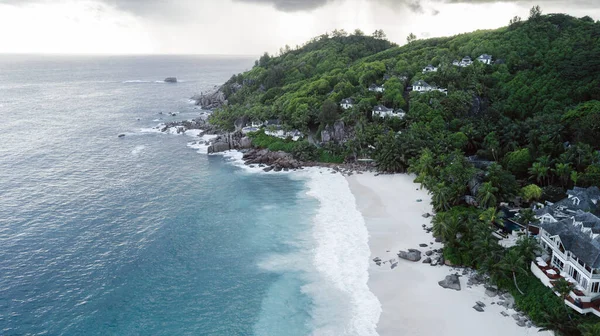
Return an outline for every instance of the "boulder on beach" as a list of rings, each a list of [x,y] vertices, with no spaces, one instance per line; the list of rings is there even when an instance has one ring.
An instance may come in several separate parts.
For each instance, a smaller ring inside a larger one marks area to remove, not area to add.
[[[433,260],[429,257],[428,257],[424,259],[422,263],[426,263],[430,264],[432,261]]]
[[[477,305],[473,306],[473,309],[479,312],[484,312],[483,308],[481,306]]]
[[[423,216],[421,217],[428,218],[432,215],[430,213],[426,213],[422,215]]]
[[[164,79],[164,82],[169,83],[176,83],[178,82],[176,77],[168,77]]]
[[[400,258],[416,262],[420,260],[421,258],[421,252],[418,250],[413,249],[409,249],[407,253],[407,251],[399,251],[398,256]]]
[[[438,282],[438,283],[441,287],[449,289],[453,289],[459,291],[461,290],[460,279],[459,281],[459,276],[455,274],[450,275],[446,276],[444,280]]]
[[[485,294],[490,297],[493,297],[497,296],[498,292],[499,291],[495,288],[491,287],[486,287]]]

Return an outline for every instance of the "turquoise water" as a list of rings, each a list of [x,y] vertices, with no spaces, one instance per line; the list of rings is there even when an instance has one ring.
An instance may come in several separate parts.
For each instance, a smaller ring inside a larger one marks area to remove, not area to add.
[[[203,156],[186,147],[190,137],[139,132],[162,121],[189,119],[200,113],[188,100],[191,95],[225,81],[232,74],[245,70],[254,62],[249,59],[188,57],[48,58],[3,56],[0,60],[0,296],[0,335],[233,335],[272,334],[303,335],[310,332],[310,298],[301,292],[302,278],[298,273],[270,271],[260,267],[260,263],[280,254],[292,253],[299,248],[298,239],[308,228],[318,201],[305,195],[305,183],[282,175],[257,175],[250,177],[221,157]],[[153,82],[168,76],[178,76],[182,83],[170,85]],[[175,117],[167,116],[168,111],[180,113]],[[118,133],[127,133],[126,138],[117,138]]]

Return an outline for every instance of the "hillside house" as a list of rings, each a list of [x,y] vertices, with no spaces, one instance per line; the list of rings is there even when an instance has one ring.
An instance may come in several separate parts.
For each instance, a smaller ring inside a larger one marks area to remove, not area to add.
[[[368,90],[372,92],[376,92],[380,93],[385,91],[385,90],[383,86],[379,86],[375,84],[373,84],[369,86]]]
[[[483,63],[487,65],[493,64],[492,63],[492,56],[487,54],[481,54],[477,59],[478,61]]]
[[[465,67],[469,66],[473,64],[473,62],[470,56],[465,56],[461,61],[455,60],[453,63],[453,65],[461,67]]]
[[[341,108],[345,110],[353,108],[354,104],[354,100],[351,98],[345,98],[347,99],[342,99],[342,101],[340,103]]]
[[[373,117],[378,117],[383,118],[387,117],[394,118],[399,118],[401,119],[405,117],[406,113],[401,109],[395,110],[381,105],[377,105],[379,106],[374,107],[372,111]]]
[[[422,72],[423,74],[433,72],[437,72],[438,68],[433,66],[433,65],[429,64],[431,65],[428,65],[424,68],[423,68]]]
[[[434,89],[433,88],[433,87],[424,81],[422,80],[416,81],[418,82],[413,83],[413,91],[420,92],[428,92]]]
[[[576,286],[565,302],[568,306],[582,314],[592,313],[600,317],[600,218],[588,211],[598,211],[597,203],[600,196],[600,191],[597,187],[583,188],[576,187],[568,192],[568,197],[562,200],[537,211],[535,216],[541,221],[538,239],[545,252],[545,254],[530,266],[532,271],[547,287],[553,287],[553,282],[562,277]]]

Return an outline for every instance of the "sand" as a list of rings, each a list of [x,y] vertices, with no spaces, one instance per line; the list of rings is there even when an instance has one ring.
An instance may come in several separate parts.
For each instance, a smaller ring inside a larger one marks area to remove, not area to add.
[[[467,287],[467,276],[460,276],[462,291],[440,288],[438,281],[443,280],[446,275],[463,271],[446,266],[432,266],[420,262],[413,262],[400,259],[396,255],[398,251],[416,248],[423,251],[440,248],[441,244],[434,242],[433,236],[422,229],[422,223],[431,226],[430,220],[422,217],[424,213],[431,212],[430,197],[425,189],[421,190],[418,184],[413,183],[413,177],[403,174],[377,176],[365,173],[346,177],[352,192],[355,197],[358,209],[364,217],[369,234],[369,245],[372,259],[379,256],[383,261],[395,258],[398,262],[397,268],[391,269],[390,262],[380,266],[370,262],[368,286],[380,301],[383,310],[376,330],[382,336],[427,336],[436,335],[453,336],[478,335],[501,336],[538,335],[549,336],[548,332],[539,333],[537,328],[518,327],[511,315],[516,312],[494,304],[499,299],[488,297],[483,286]],[[479,300],[486,305],[483,312],[478,312],[472,308]],[[508,317],[501,315],[500,311],[507,311]],[[426,249],[418,246],[423,243],[427,244]]]

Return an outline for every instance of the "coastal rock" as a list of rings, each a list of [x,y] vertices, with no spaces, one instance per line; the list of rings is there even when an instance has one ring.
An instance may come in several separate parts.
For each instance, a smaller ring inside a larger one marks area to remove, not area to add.
[[[231,149],[230,144],[226,142],[217,142],[215,143],[214,143],[208,147],[208,154],[216,153],[226,151]]]
[[[396,262],[391,264],[391,269],[393,269],[397,267],[398,263]]]
[[[407,251],[401,251],[398,253],[398,257],[408,260],[416,262],[420,260],[421,258],[421,252],[418,250],[413,249],[409,249],[407,253]]]
[[[516,322],[517,325],[521,327],[525,327],[526,326],[526,322],[521,320],[520,320]]]
[[[504,311],[499,312],[501,313],[501,315],[505,316],[503,317],[507,317],[510,315]]]
[[[178,81],[176,77],[168,77],[164,79],[164,82],[169,83],[177,83]]]
[[[428,244],[424,243],[419,244],[420,247],[428,247]]]
[[[483,308],[481,306],[477,305],[473,306],[473,309],[479,312],[484,312]]]
[[[372,260],[375,262],[381,262],[381,258],[377,257]]]
[[[234,126],[236,131],[241,131],[242,129],[247,123],[249,119],[247,116],[244,116],[239,118],[234,121]]]
[[[125,134],[119,134],[118,137],[120,138],[125,137]]]
[[[476,304],[481,307],[485,307],[486,306],[483,302],[479,301],[477,301]]]
[[[272,171],[274,168],[272,167],[267,167],[263,169],[263,171],[268,172]]]
[[[203,109],[212,110],[227,104],[225,93],[219,88],[215,88],[213,91],[205,92],[199,94],[192,97],[191,99],[195,101],[197,105]]]
[[[461,290],[460,279],[459,281],[459,276],[455,274],[450,275],[446,276],[444,280],[438,282],[438,283],[441,287],[449,289],[453,289],[459,291]]]
[[[490,297],[493,297],[497,296],[498,292],[499,291],[495,288],[491,287],[486,287],[485,294]]]
[[[422,263],[426,263],[430,264],[432,261],[433,260],[429,257],[428,257],[424,259]]]
[[[433,251],[429,250],[425,252],[426,257],[427,256],[431,256],[433,253]]]
[[[427,218],[431,217],[431,214],[430,213],[426,213],[422,215],[422,217]]]

